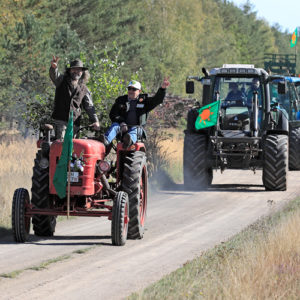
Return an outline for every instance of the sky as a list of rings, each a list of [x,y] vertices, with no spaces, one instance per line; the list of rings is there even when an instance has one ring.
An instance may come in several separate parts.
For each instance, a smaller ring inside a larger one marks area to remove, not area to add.
[[[281,26],[282,31],[288,30],[287,31],[292,34],[296,27],[300,26],[300,17],[299,19],[300,11],[300,0],[250,0],[250,3],[254,5],[253,10],[257,12],[257,17],[260,19],[265,19],[271,26],[277,23]],[[231,2],[235,3],[238,7],[246,2],[246,0],[231,0]]]

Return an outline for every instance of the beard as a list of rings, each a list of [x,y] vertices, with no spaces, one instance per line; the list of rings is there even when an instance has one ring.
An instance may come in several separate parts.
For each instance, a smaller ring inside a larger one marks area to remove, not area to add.
[[[74,80],[78,81],[81,77],[80,75],[75,73],[71,73],[70,76],[72,80]]]

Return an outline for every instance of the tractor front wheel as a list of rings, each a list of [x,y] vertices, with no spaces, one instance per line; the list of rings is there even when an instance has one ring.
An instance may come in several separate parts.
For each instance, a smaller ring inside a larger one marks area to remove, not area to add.
[[[31,218],[26,216],[26,210],[28,207],[30,203],[29,198],[29,194],[27,190],[28,189],[20,188],[15,190],[13,198],[12,209],[12,228],[14,239],[17,243],[23,243],[27,241],[30,229],[30,224]]]
[[[184,184],[185,188],[192,190],[200,190],[205,189],[211,185],[213,177],[213,172],[212,168],[209,164],[210,154],[208,150],[208,144],[206,135],[186,133],[184,139],[184,151],[183,162]]]
[[[287,188],[288,161],[288,136],[284,135],[271,134],[266,137],[264,148],[264,153],[263,178],[263,183],[266,189],[270,191],[285,191]]]
[[[147,204],[147,174],[146,155],[143,151],[130,152],[125,158],[124,162],[122,180],[122,190],[128,194],[129,200],[129,215],[128,238],[135,239],[141,239],[143,236],[146,216]]]
[[[125,245],[127,238],[128,229],[129,213],[129,204],[128,195],[124,192],[118,192],[115,197],[114,200],[112,211],[111,233],[112,239],[112,244],[114,245],[121,246]]]

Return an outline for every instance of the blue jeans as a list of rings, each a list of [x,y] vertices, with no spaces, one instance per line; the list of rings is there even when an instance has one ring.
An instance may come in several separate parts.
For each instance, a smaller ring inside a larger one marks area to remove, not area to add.
[[[112,123],[112,124],[108,130],[105,134],[105,136],[108,142],[111,143],[112,141],[117,135],[120,131],[120,124],[115,122],[116,123]],[[137,139],[138,127],[134,126],[130,127],[128,125],[128,132],[130,136],[133,143],[136,143],[137,141]]]

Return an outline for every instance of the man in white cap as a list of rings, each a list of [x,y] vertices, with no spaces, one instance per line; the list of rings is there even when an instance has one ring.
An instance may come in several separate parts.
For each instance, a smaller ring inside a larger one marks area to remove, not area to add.
[[[141,94],[141,86],[140,82],[134,80],[130,81],[127,87],[129,94],[118,97],[112,107],[109,115],[112,122],[111,126],[102,138],[101,138],[105,145],[109,145],[119,132],[128,132],[123,137],[123,141],[125,148],[137,142],[138,126],[143,126],[146,122],[146,114],[163,102],[168,86],[170,85],[169,78],[164,78],[163,82],[161,86],[153,97],[149,97],[147,94]]]

